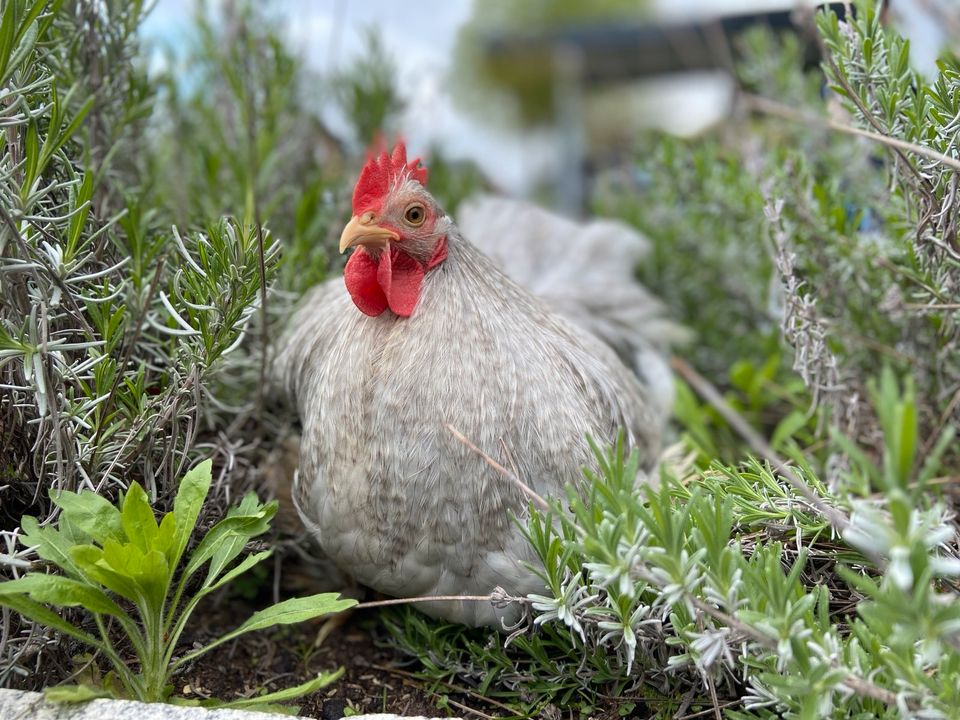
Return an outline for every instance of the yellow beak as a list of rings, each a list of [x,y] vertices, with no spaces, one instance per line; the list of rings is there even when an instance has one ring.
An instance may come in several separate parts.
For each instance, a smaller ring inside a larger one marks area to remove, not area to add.
[[[371,211],[359,216],[354,216],[345,227],[340,238],[339,249],[340,253],[351,247],[358,245],[384,247],[391,241],[399,240],[399,235],[393,231],[375,224],[376,217]]]

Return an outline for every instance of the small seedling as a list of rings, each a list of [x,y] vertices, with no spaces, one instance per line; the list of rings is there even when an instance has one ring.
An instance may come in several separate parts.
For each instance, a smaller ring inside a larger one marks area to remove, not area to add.
[[[331,592],[287,600],[255,613],[236,629],[199,648],[175,658],[178,643],[192,613],[204,597],[230,583],[268,557],[271,550],[252,553],[233,565],[251,539],[266,532],[278,506],[275,501],[263,503],[251,492],[204,535],[190,554],[185,553],[211,483],[211,463],[208,459],[183,477],[172,510],[158,523],[144,489],[134,482],[115,505],[93,492],[51,492],[51,499],[60,510],[59,524],[42,526],[34,517],[23,516],[21,542],[60,570],[61,575],[32,571],[17,579],[0,583],[0,605],[6,605],[28,619],[76,638],[100,652],[113,666],[97,686],[88,684],[57,686],[46,691],[50,700],[75,703],[98,697],[125,697],[147,702],[195,702],[173,697],[172,676],[183,666],[219,646],[246,633],[274,626],[295,623],[349,608],[356,603]],[[211,701],[205,704],[236,707],[261,707],[289,702],[328,685],[339,677],[342,671],[322,674],[296,687],[232,702]],[[91,614],[97,630],[96,636],[63,618],[50,607],[81,607]],[[112,622],[122,631],[138,660],[136,669],[123,660],[107,627]]]

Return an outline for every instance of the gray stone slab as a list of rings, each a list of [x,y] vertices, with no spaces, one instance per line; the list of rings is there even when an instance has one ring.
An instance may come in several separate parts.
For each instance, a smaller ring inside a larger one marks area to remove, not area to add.
[[[285,716],[244,710],[222,709],[210,709],[162,704],[147,704],[133,701],[97,699],[84,704],[74,705],[56,705],[45,701],[42,694],[0,688],[0,719],[5,720],[279,720]],[[422,717],[407,717],[390,714],[370,714],[353,716],[352,720],[428,720]]]

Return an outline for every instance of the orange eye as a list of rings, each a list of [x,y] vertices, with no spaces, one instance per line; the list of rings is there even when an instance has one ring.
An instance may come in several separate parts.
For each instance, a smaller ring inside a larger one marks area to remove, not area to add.
[[[425,208],[419,204],[411,204],[406,210],[404,216],[405,221],[412,226],[417,227],[424,223],[426,216]]]

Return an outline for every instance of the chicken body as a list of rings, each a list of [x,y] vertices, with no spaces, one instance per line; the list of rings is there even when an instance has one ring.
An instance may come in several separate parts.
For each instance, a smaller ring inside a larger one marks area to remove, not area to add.
[[[447,242],[447,259],[426,274],[414,313],[404,318],[388,310],[374,317],[359,312],[339,277],[311,290],[292,319],[275,364],[276,373],[298,405],[302,426],[300,467],[293,494],[302,519],[329,557],[362,583],[387,594],[399,596],[488,594],[499,585],[512,595],[543,591],[542,581],[524,565],[536,560],[511,515],[524,516],[528,501],[517,486],[449,432],[452,426],[543,496],[553,496],[582,479],[582,467],[596,465],[585,439],[589,435],[602,444],[613,443],[621,429],[649,466],[657,459],[663,415],[647,389],[611,349],[588,331],[556,314],[541,300],[508,278],[494,263],[463,237],[445,214],[436,221]],[[515,614],[485,603],[443,601],[419,606],[430,614],[473,625],[496,625]]]

